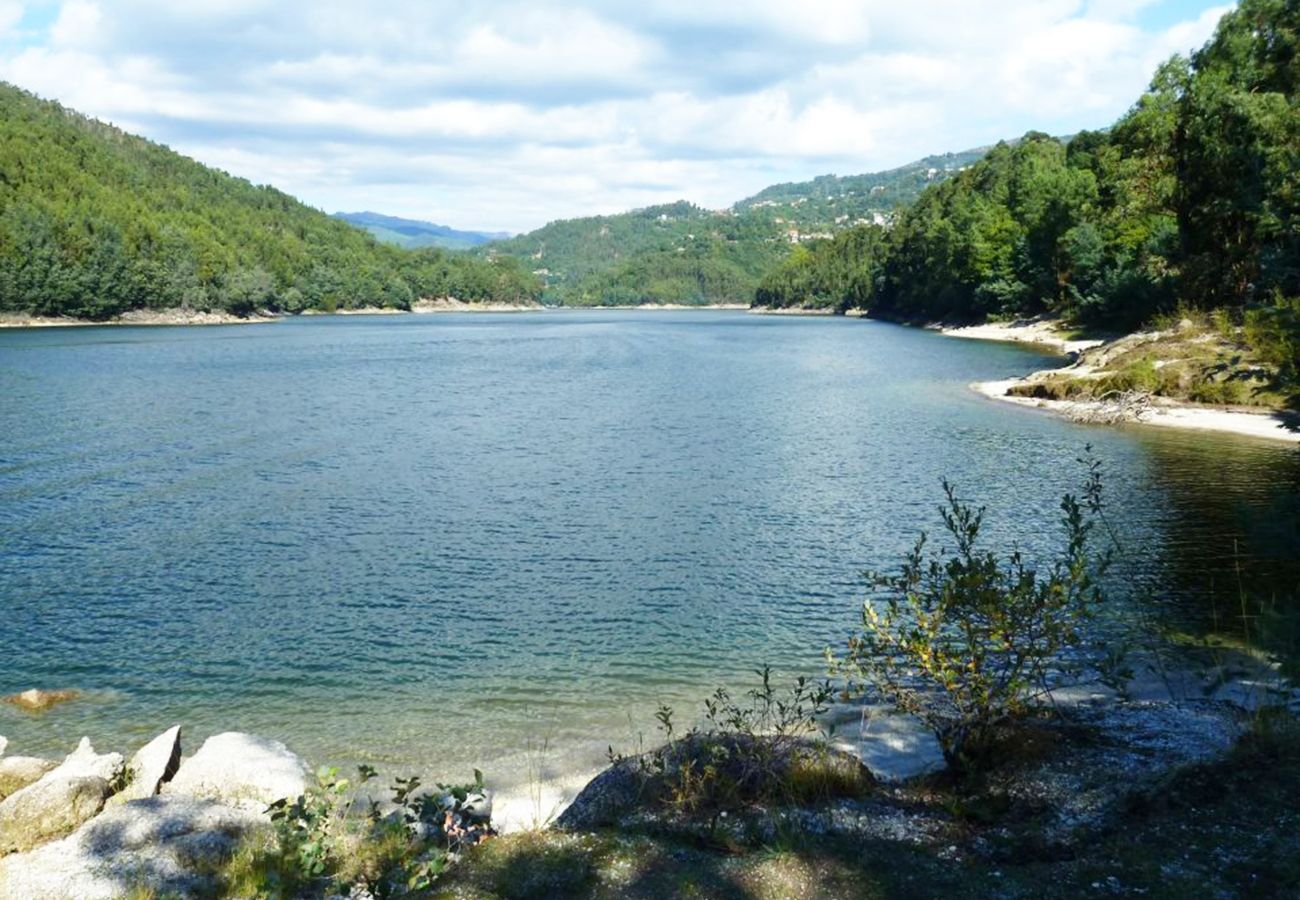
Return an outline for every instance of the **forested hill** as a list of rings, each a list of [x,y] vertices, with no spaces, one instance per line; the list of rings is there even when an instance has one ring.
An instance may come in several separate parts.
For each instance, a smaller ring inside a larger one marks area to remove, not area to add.
[[[566,305],[619,305],[643,303],[750,303],[761,277],[778,265],[802,242],[830,237],[862,223],[887,221],[899,208],[914,200],[926,187],[949,178],[985,153],[982,149],[928,158],[887,172],[846,177],[824,176],[809,182],[776,185],[725,210],[707,210],[684,201],[619,214],[556,221],[530,233],[488,245],[480,251],[489,256],[517,257],[544,280],[548,300]]]
[[[411,249],[427,247],[439,247],[452,250],[464,250],[496,240],[506,239],[512,236],[509,232],[496,232],[492,233],[461,230],[425,221],[389,216],[367,211],[350,213],[343,212],[335,213],[335,217],[368,232],[380,241]]]
[[[487,261],[439,250],[409,251],[379,243],[369,235],[279,192],[207,167],[166,148],[38,98],[11,85],[0,83],[0,311],[102,318],[133,308],[184,307],[245,313],[261,307],[289,312],[377,305],[404,307],[419,297],[455,296],[465,300],[519,301],[536,298],[539,284],[510,260]]]
[[[1084,132],[1065,142],[1032,132],[1014,146],[1001,144],[980,161],[941,185],[930,188],[887,229],[861,228],[798,252],[765,279],[756,296],[760,305],[864,307],[879,315],[914,320],[965,320],[1053,313],[1084,325],[1129,330],[1181,306],[1220,312],[1224,325],[1242,325],[1263,354],[1295,378],[1300,358],[1300,6],[1294,0],[1246,0],[1223,18],[1211,40],[1189,58],[1176,57],[1164,64],[1135,106],[1106,133]]]
[[[734,210],[748,210],[766,207],[781,210],[782,217],[791,225],[809,231],[872,220],[911,203],[927,188],[950,177],[981,159],[991,148],[984,147],[967,151],[931,156],[892,170],[851,176],[823,175],[811,181],[773,185],[736,204]]]

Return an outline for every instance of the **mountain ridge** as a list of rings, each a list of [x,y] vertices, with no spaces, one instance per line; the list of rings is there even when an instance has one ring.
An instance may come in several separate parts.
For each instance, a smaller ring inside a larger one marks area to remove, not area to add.
[[[512,232],[488,232],[460,229],[423,220],[392,216],[367,210],[358,212],[335,212],[332,217],[344,221],[369,233],[382,242],[389,243],[409,249],[416,249],[424,247],[438,247],[451,250],[464,250],[494,241],[507,239],[514,236]]]

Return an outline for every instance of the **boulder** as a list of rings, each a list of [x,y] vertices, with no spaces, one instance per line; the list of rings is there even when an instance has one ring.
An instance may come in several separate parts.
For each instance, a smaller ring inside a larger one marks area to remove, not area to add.
[[[124,757],[119,753],[97,754],[88,737],[83,737],[77,748],[56,767],[45,776],[47,780],[86,777],[98,777],[112,784],[120,783],[124,770]]]
[[[34,757],[12,756],[0,758],[0,801],[39,780],[58,765],[53,761]]]
[[[5,696],[1,699],[5,702],[26,710],[36,712],[41,712],[53,706],[76,699],[80,696],[80,692],[71,689],[49,690],[33,689]]]
[[[623,759],[593,778],[556,820],[557,827],[563,830],[580,831],[613,825],[635,808],[644,788],[645,781],[639,759]]]
[[[219,889],[213,875],[244,839],[256,839],[269,827],[258,815],[207,800],[177,796],[156,796],[123,804],[104,813],[68,837],[32,851],[0,859],[0,900],[107,900],[140,893],[150,896],[212,896]]]
[[[282,743],[250,734],[227,732],[208,738],[193,757],[183,762],[173,778],[163,786],[163,793],[207,798],[261,813],[270,804],[278,800],[295,798],[304,793],[307,787],[309,771],[305,763]]]
[[[885,707],[847,704],[831,723],[830,743],[833,748],[856,756],[878,781],[889,783],[899,783],[916,777],[941,771],[946,767],[946,761],[935,733],[915,716],[894,712]]]
[[[51,773],[0,802],[0,855],[24,851],[68,834],[100,812],[110,793],[109,781],[93,775],[51,778]]]
[[[163,783],[172,778],[179,769],[181,754],[181,729],[178,724],[164,732],[136,752],[126,764],[126,786],[113,799],[114,804],[145,798],[157,794]]]

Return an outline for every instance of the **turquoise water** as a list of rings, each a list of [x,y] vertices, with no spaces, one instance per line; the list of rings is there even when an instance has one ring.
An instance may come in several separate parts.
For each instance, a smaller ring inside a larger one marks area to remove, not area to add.
[[[855,624],[864,568],[892,565],[921,528],[934,529],[941,476],[989,507],[990,538],[1036,550],[1053,531],[1059,495],[1080,480],[1074,459],[1088,441],[1104,461],[1115,514],[1144,569],[1165,579],[1160,614],[1202,629],[1220,613],[1215,593],[1239,561],[1283,601],[1295,588],[1294,500],[1300,493],[1300,463],[1290,446],[1146,428],[1090,428],[976,396],[967,383],[1042,368],[1045,358],[1025,348],[958,340],[875,322],[703,312],[609,311],[406,317],[323,317],[237,327],[44,329],[0,332],[0,694],[35,686],[83,688],[89,697],[37,717],[0,705],[0,729],[16,752],[64,752],[84,733],[103,746],[128,746],[178,721],[186,725],[191,749],[204,734],[233,728],[276,735],[316,762],[362,762],[445,775],[513,766],[525,751],[584,761],[653,733],[653,709],[663,700],[689,710],[718,683],[742,686],[755,665],[817,674],[825,645],[840,644]]]

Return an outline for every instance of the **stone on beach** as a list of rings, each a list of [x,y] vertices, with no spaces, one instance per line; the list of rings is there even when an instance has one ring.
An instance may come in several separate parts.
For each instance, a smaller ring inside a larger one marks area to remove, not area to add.
[[[203,799],[175,796],[157,796],[127,803],[105,812],[68,837],[32,851],[0,859],[0,900],[107,900],[146,890],[150,896],[211,896],[217,889],[213,874],[243,841],[268,827],[259,815]]]
[[[53,780],[78,777],[98,777],[110,783],[118,781],[122,776],[124,765],[124,757],[118,753],[97,754],[88,737],[83,737],[74,751],[45,776],[45,780]]]
[[[182,762],[174,777],[163,786],[163,794],[177,794],[212,799],[261,813],[270,804],[278,800],[295,798],[305,792],[309,771],[305,763],[282,743],[254,735],[236,732],[228,732],[209,737],[194,756]]]
[[[137,751],[127,763],[128,784],[114,799],[114,803],[122,803],[155,795],[164,783],[173,777],[179,769],[181,754],[181,729],[178,724],[164,732]]]
[[[51,773],[0,802],[0,855],[28,850],[50,840],[63,837],[99,813],[111,791],[108,780],[92,775],[78,775],[53,778]]]
[[[35,757],[18,756],[0,757],[0,801],[41,779],[44,775],[55,768],[57,763],[53,761]]]
[[[945,769],[946,763],[942,749],[934,733],[915,716],[893,712],[884,707],[848,704],[838,710],[830,723],[833,727],[829,743],[833,748],[856,756],[878,781],[888,783],[897,783]]]

